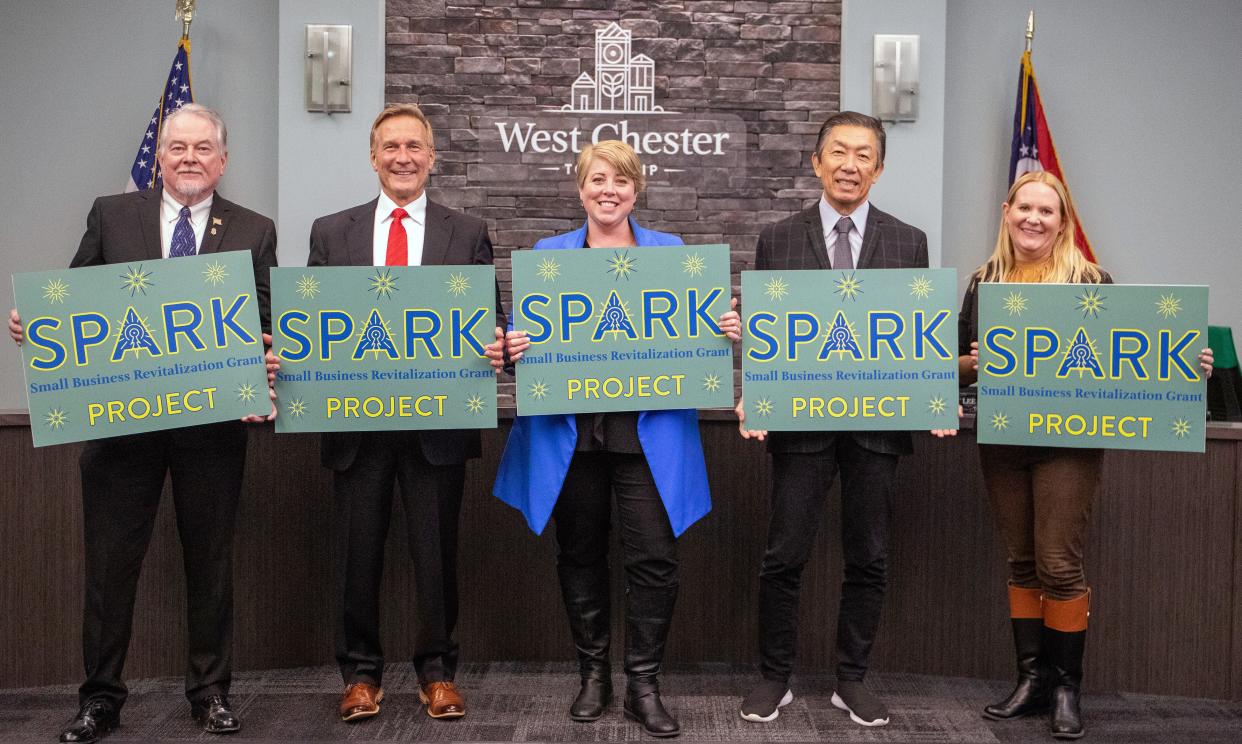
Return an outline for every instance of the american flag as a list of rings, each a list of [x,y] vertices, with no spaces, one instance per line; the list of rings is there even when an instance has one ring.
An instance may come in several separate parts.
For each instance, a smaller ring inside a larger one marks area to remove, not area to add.
[[[144,134],[133,163],[126,188],[126,192],[156,188],[162,183],[157,158],[160,131],[165,115],[188,103],[193,102],[190,74],[190,39],[183,37],[180,41],[169,74],[167,83]]]
[[[1009,176],[1010,185],[1021,175],[1028,172],[1048,170],[1066,185],[1067,194],[1069,187],[1063,174],[1042,105],[1031,61],[1031,51],[1024,51],[1021,61],[1020,76],[1014,119]],[[1081,223],[1081,214],[1075,228],[1075,244],[1088,260],[1095,261],[1094,255]]]

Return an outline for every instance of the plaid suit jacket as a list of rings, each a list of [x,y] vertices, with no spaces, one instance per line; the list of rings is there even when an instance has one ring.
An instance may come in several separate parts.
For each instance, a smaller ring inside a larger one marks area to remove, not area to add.
[[[757,243],[755,269],[760,270],[785,269],[831,269],[819,208],[816,204],[802,212],[766,227],[761,233]],[[903,222],[871,205],[868,215],[858,265],[859,269],[928,268],[927,238],[924,232]],[[838,436],[850,436],[862,447],[875,452],[887,454],[908,454],[913,450],[909,432],[772,432],[768,438],[768,451],[787,453],[815,453],[829,448]]]

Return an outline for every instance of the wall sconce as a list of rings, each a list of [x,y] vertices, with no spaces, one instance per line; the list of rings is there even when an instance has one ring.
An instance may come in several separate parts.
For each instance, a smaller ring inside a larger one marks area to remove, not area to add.
[[[352,25],[307,24],[306,29],[306,64],[305,71],[307,112],[351,112],[352,96],[351,84],[352,74]]]
[[[872,82],[872,114],[881,121],[900,122],[912,122],[918,119],[918,103],[919,69],[918,55],[919,35],[876,34],[874,38]]]

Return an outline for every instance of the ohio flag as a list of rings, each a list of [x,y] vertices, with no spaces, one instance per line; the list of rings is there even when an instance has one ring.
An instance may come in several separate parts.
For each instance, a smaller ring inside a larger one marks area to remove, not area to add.
[[[156,188],[162,183],[156,156],[158,150],[160,130],[165,116],[185,104],[193,102],[190,75],[190,38],[183,37],[179,42],[164,91],[159,100],[141,141],[130,172],[130,177],[125,188],[126,192]]]
[[[1022,53],[1020,77],[1014,120],[1009,173],[1009,185],[1023,173],[1046,170],[1054,174],[1062,183],[1066,182],[1057,155],[1043,109],[1031,61],[1031,51]],[[1095,258],[1083,228],[1080,214],[1075,229],[1075,244],[1088,259],[1094,262]],[[1070,189],[1066,183],[1067,194]]]

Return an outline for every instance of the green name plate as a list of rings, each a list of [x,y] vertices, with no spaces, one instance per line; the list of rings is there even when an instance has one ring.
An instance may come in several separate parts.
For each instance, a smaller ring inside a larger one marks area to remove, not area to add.
[[[282,362],[276,381],[279,412],[275,425],[278,433],[410,429],[471,429],[496,427],[496,379],[483,350],[494,338],[496,323],[495,272],[492,266],[449,265],[410,267],[323,267],[272,269],[273,349]]]
[[[1208,287],[1197,286],[1010,284],[986,283],[979,286],[980,313],[977,436],[980,443],[1202,452],[1205,448],[1206,385],[1196,356],[1206,345]]]
[[[17,274],[13,276],[15,302],[24,326],[23,363],[34,446],[41,446],[212,423],[270,412],[251,255],[247,252],[227,252],[196,256]]]
[[[743,391],[747,427],[759,430],[897,430],[957,428],[957,331],[955,306],[956,272],[948,269],[744,271],[742,277],[745,318],[743,369]]]
[[[520,415],[732,407],[732,343],[719,331],[718,320],[730,307],[729,249],[725,244],[604,249],[522,251],[513,253],[514,328],[528,332],[532,343],[517,367],[516,402]]]

